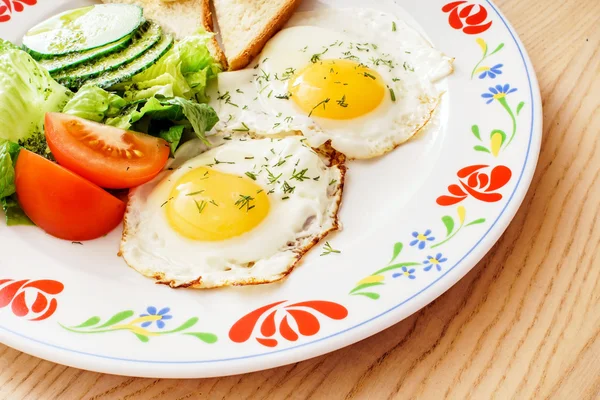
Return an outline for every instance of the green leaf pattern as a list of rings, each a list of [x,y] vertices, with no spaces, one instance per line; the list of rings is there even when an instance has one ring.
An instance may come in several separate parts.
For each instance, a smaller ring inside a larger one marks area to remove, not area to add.
[[[60,324],[61,327],[68,331],[83,334],[96,334],[120,331],[129,331],[143,343],[149,342],[151,337],[154,337],[177,334],[181,334],[194,337],[208,344],[212,344],[217,342],[218,338],[215,334],[207,332],[187,331],[199,322],[199,318],[195,317],[190,318],[172,330],[152,329],[149,326],[154,322],[160,320],[166,316],[155,313],[155,315],[141,314],[135,318],[136,313],[132,310],[125,310],[115,314],[102,323],[102,319],[98,316],[94,316],[77,325],[71,326]]]
[[[387,266],[378,270],[357,282],[354,288],[349,293],[349,295],[356,296],[360,296],[375,300],[379,299],[382,296],[373,289],[389,284],[389,276],[402,278],[406,277],[412,281],[418,278],[417,268],[424,267],[424,271],[433,270],[430,263],[426,268],[427,260],[423,262],[417,261],[395,262],[403,250],[403,245],[400,241],[393,245],[393,255]],[[466,227],[482,224],[486,222],[486,218],[479,218],[466,223],[466,210],[464,206],[458,206],[456,210],[456,216],[445,215],[440,219],[446,231],[445,237],[440,242],[433,242],[429,249],[435,249],[446,244],[462,231]],[[436,257],[427,255],[430,261],[441,254],[440,252]],[[417,238],[411,245],[417,244]],[[415,232],[412,237],[418,236]],[[426,234],[430,233],[429,229]]]

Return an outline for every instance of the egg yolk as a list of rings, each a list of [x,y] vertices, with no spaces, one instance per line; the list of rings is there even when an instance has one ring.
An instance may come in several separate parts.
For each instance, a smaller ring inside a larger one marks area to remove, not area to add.
[[[375,71],[363,65],[350,60],[338,59],[334,60],[325,60],[310,64],[295,74],[288,84],[288,91],[291,93],[291,97],[297,105],[311,116],[340,120],[357,118],[370,112],[379,106],[385,95],[386,90],[381,76]]]
[[[202,241],[219,241],[229,239],[243,234],[250,231],[260,224],[268,214],[270,207],[268,196],[262,188],[249,178],[221,172],[208,167],[202,167],[186,172],[175,184],[164,206],[169,223],[173,229],[182,235],[190,239]]]

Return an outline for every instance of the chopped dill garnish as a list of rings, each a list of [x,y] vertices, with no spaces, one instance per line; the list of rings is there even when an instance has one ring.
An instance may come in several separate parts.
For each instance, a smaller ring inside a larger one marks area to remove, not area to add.
[[[403,67],[406,71],[407,70],[411,72],[414,72],[415,71],[413,67],[409,64],[406,62],[403,63]]]
[[[324,52],[313,54],[310,61],[314,64],[321,60],[321,56],[325,54],[328,50],[328,48],[326,48],[322,51]]]
[[[287,181],[284,181],[284,183],[282,187],[284,193],[289,194],[293,193],[295,189],[295,186],[293,186],[289,185]]]
[[[395,21],[393,21],[392,24],[392,30],[393,32],[397,31],[397,26]]]
[[[323,106],[324,111],[326,109],[326,105],[330,100],[330,98],[326,98],[326,99],[320,102],[316,105],[313,108],[310,112],[308,116],[309,117],[311,116],[315,109],[319,107],[320,105],[324,105]]]
[[[235,162],[223,161],[217,160],[219,159],[214,158],[214,164],[212,165],[227,164],[235,164]]]
[[[365,72],[362,74],[366,77],[370,78],[374,80],[376,80],[376,77],[373,75],[367,72]]]
[[[207,204],[207,202],[203,200],[199,203],[197,202],[199,201],[194,200],[194,202],[197,208],[199,213],[201,214],[205,208]]]
[[[297,173],[295,168],[290,179],[295,179],[301,182],[310,178],[306,176],[306,172],[308,171],[308,168],[306,168],[302,170],[298,172]]]
[[[356,61],[360,59],[349,51],[346,52],[342,53],[343,54],[345,59]]]
[[[255,173],[249,171],[244,174],[249,177],[251,179],[256,181],[257,179],[257,177]]]
[[[281,80],[283,81],[288,80],[292,78],[296,71],[295,69],[290,67],[291,68],[286,68],[280,79]]]
[[[275,176],[269,169],[266,169],[266,170],[268,174],[269,184],[273,184],[279,180],[281,178],[282,174],[281,172],[279,175]]]
[[[328,255],[334,253],[338,254],[342,252],[339,250],[333,249],[329,242],[326,242],[324,247],[323,249],[323,253],[320,255],[323,256]]]
[[[162,208],[164,206],[170,201],[174,198],[172,197],[170,198],[166,201],[163,203],[162,203],[160,207]]]
[[[228,90],[227,92],[222,95],[216,98],[219,100],[224,100],[226,104],[233,105],[231,106],[239,107],[238,105],[232,102],[231,101],[231,96],[229,92]]]
[[[243,127],[244,128],[240,128],[232,129],[232,131],[239,132],[247,132],[249,131],[249,127],[243,122],[241,122],[241,124]]]
[[[206,191],[205,190],[199,190],[201,191],[192,192],[185,195],[187,196],[194,196],[202,193]]]
[[[393,61],[391,59],[389,60],[378,58],[377,59],[371,58],[370,61],[373,64],[377,66],[384,65],[390,68],[391,69],[395,68],[394,67]]]
[[[349,106],[348,105],[345,100],[346,100],[346,96],[344,94],[341,99],[336,101],[338,105],[345,108]]]
[[[394,102],[396,102],[396,98],[394,90],[391,88],[389,88],[391,99]]]
[[[263,79],[267,81],[267,83],[270,79],[270,74],[266,73],[262,68],[261,71],[262,75],[258,78],[261,79]]]
[[[240,210],[244,208],[245,206],[247,212],[254,208],[255,206],[250,203],[255,200],[254,197],[239,194],[239,199],[235,202],[235,206],[238,206]]]
[[[213,200],[212,199],[209,203],[214,205],[215,206],[219,207],[217,203]]]
[[[336,183],[338,181],[336,179],[332,179],[329,183],[329,185],[332,185]]]

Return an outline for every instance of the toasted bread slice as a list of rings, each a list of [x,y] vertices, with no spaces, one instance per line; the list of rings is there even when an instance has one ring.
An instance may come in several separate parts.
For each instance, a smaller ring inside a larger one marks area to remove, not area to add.
[[[266,43],[276,32],[280,30],[292,15],[301,0],[213,0],[214,7],[224,50],[231,71],[245,68],[255,56],[259,54]]]
[[[144,16],[148,19],[152,19],[162,26],[166,31],[173,34],[176,38],[181,39],[187,36],[195,34],[201,28],[209,32],[214,32],[213,24],[213,20],[210,8],[209,0],[101,0],[105,3],[123,3],[137,5],[143,8]],[[226,69],[227,65],[226,59],[215,37],[208,46],[212,54]]]

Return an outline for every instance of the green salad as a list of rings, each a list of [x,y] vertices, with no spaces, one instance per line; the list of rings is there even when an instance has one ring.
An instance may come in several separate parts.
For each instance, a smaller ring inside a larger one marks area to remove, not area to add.
[[[153,22],[145,20],[141,9],[135,6],[113,5],[99,5],[62,13],[32,28],[23,39],[23,48],[0,38],[0,162],[0,201],[9,225],[31,223],[19,207],[15,184],[15,166],[20,150],[25,149],[54,161],[53,153],[47,143],[44,123],[47,113],[60,113],[126,130],[140,132],[166,140],[172,156],[181,143],[190,138],[199,138],[207,143],[206,134],[218,121],[217,113],[207,104],[206,86],[223,69],[206,47],[212,35],[204,32],[176,41]],[[107,18],[119,18],[119,24],[101,24]],[[71,32],[73,41],[55,35]]]

